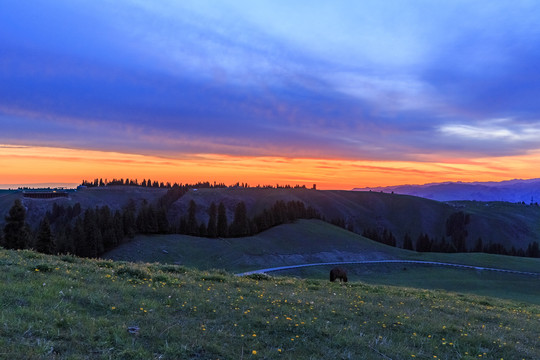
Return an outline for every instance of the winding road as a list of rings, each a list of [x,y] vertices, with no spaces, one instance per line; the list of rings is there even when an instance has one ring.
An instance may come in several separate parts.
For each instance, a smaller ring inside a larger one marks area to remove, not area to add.
[[[449,263],[428,261],[402,260],[375,260],[373,261],[360,261],[338,262],[315,263],[307,264],[283,266],[256,270],[235,274],[238,276],[244,276],[254,274],[260,274],[275,271],[315,266],[336,265],[359,264],[412,264],[429,265],[451,267],[481,271],[492,271],[540,277],[540,273],[532,272],[526,272],[520,271],[485,267],[466,265]]]

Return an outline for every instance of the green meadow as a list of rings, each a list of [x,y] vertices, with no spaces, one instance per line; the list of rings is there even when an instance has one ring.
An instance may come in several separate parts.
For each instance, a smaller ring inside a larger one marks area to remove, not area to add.
[[[451,254],[435,253],[418,253],[384,245],[319,220],[300,220],[295,223],[278,226],[253,237],[226,239],[211,239],[177,235],[137,236],[133,241],[122,245],[104,256],[109,259],[137,262],[158,262],[166,264],[178,264],[201,269],[219,268],[234,273],[281,266],[328,262],[389,260],[407,260],[430,261],[539,273],[540,269],[540,259],[506,256],[478,253]],[[350,280],[373,284],[445,290],[460,293],[490,296],[540,304],[540,278],[535,276],[447,267],[407,264],[379,264],[357,265],[347,264]],[[278,271],[276,275],[326,280],[331,266],[318,266]]]
[[[352,281],[344,285],[323,280],[261,275],[238,277],[222,270],[201,271],[177,265],[121,262],[82,259],[69,256],[54,257],[27,251],[0,250],[1,281],[0,286],[0,358],[13,359],[338,359],[540,359],[539,337],[540,305],[530,303],[442,291],[369,284],[363,281]]]

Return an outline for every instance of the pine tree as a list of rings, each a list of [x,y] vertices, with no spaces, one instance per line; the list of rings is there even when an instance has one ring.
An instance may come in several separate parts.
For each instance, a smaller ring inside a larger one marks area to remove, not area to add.
[[[413,245],[412,239],[408,232],[404,238],[403,245],[403,249],[410,250],[414,250]]]
[[[4,228],[4,246],[8,249],[25,249],[30,247],[31,241],[31,236],[29,228],[25,221],[26,219],[26,211],[20,199],[16,199],[14,203],[5,219],[6,220],[6,224]]]
[[[528,245],[527,251],[526,253],[528,257],[531,257],[536,258],[540,257],[540,250],[539,243],[535,241]]]
[[[430,252],[432,248],[432,242],[427,234],[420,234],[416,242],[416,251],[419,252]]]
[[[226,211],[224,204],[221,201],[218,207],[217,229],[217,233],[219,237],[227,237],[228,233],[228,225]]]
[[[245,203],[242,201],[236,205],[234,219],[230,227],[229,231],[229,235],[235,237],[240,237],[249,235],[250,229],[250,225],[249,220],[247,216],[247,209]]]
[[[75,255],[80,256],[88,256],[89,251],[87,249],[85,235],[84,226],[82,218],[78,217],[75,222],[73,229],[71,233],[71,241],[75,249]]]
[[[98,225],[97,220],[96,212],[92,209],[86,209],[83,221],[84,235],[84,239],[83,252],[82,256],[95,258],[99,255],[104,251],[102,236],[101,232]]]
[[[194,200],[190,200],[189,204],[187,222],[187,233],[188,235],[197,236],[199,232],[199,226],[197,222],[196,215],[197,206]]]
[[[207,226],[207,236],[211,238],[213,238],[217,237],[217,208],[216,203],[212,202],[209,208],[208,215],[209,213],[209,220]]]
[[[107,250],[111,249],[118,245],[115,231],[114,226],[112,214],[109,207],[107,205],[103,205],[97,212],[97,217],[96,221],[100,230],[102,237],[102,241],[104,249]]]
[[[57,232],[54,236],[56,244],[56,253],[61,254],[76,254],[76,248],[74,243],[73,234],[73,230],[68,222],[63,229]]]
[[[460,211],[450,215],[446,222],[446,235],[451,237],[454,246],[457,252],[467,252],[466,242],[466,238],[468,234],[466,227],[470,220],[470,215]]]
[[[476,252],[482,252],[484,247],[483,244],[482,238],[480,237],[478,238],[473,251]]]
[[[40,223],[39,228],[35,246],[35,250],[41,253],[48,254],[53,254],[55,251],[55,245],[49,221],[46,215]]]
[[[167,213],[165,207],[161,206],[163,207],[160,207],[156,214],[157,220],[158,233],[162,234],[166,234],[170,232],[170,227],[169,222],[167,217]]]
[[[116,210],[113,217],[113,225],[116,239],[116,243],[117,245],[121,243],[124,238],[125,234],[124,235],[123,219],[122,215],[120,211]]]
[[[134,237],[136,233],[136,204],[134,200],[131,199],[125,207],[122,214],[123,227],[123,231],[124,235],[130,238]]]

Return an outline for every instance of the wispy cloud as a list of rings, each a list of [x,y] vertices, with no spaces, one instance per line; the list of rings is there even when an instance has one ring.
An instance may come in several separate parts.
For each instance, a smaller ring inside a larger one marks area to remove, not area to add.
[[[483,122],[476,125],[456,124],[441,125],[440,130],[444,135],[453,137],[467,141],[467,139],[480,140],[478,141],[486,140],[490,141],[495,140],[512,143],[521,142],[532,142],[540,146],[540,123],[533,123],[523,124],[515,123],[510,119],[497,119]]]

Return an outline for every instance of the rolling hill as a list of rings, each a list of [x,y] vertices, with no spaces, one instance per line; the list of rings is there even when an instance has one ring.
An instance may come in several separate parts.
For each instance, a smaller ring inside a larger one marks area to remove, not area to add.
[[[106,205],[113,210],[119,210],[128,203],[131,199],[140,204],[144,200],[149,202],[153,202],[166,193],[167,189],[138,187],[128,186],[112,186],[104,188],[88,188],[78,191],[69,189],[67,198],[41,199],[24,198],[21,191],[10,191],[0,192],[0,224],[2,224],[11,207],[16,199],[22,199],[27,211],[27,221],[30,225],[35,227],[43,217],[47,210],[52,209],[52,204],[56,203],[63,206],[74,205],[80,202],[82,209],[100,207]]]
[[[167,214],[170,223],[177,226],[181,216],[185,216],[191,200],[197,204],[197,219],[199,223],[207,223],[210,204],[223,202],[226,206],[229,222],[233,220],[235,206],[242,201],[246,204],[248,215],[254,216],[269,208],[278,200],[289,201],[300,201],[314,208],[328,221],[340,219],[355,232],[360,234],[366,229],[374,229],[380,232],[386,229],[394,234],[400,247],[405,235],[409,234],[414,242],[420,234],[426,233],[433,239],[439,239],[446,236],[446,222],[450,215],[458,211],[462,211],[471,215],[467,229],[468,233],[467,242],[469,248],[473,247],[478,238],[482,238],[484,244],[499,243],[508,248],[524,249],[533,241],[540,241],[540,207],[502,202],[477,202],[473,201],[441,202],[413,196],[375,192],[349,191],[326,191],[302,189],[216,188],[207,189],[203,188],[190,191],[173,203]],[[27,210],[27,221],[35,228],[53,203],[72,205],[79,202],[83,208],[107,205],[113,210],[119,209],[133,199],[140,205],[143,201],[154,202],[166,193],[166,189],[147,188],[124,186],[111,186],[102,188],[90,188],[80,191],[70,192],[68,198],[44,200],[23,198],[23,202]],[[15,198],[22,198],[21,193],[0,193],[0,226]]]
[[[478,238],[482,238],[484,244],[499,243],[510,249],[513,245],[516,249],[525,248],[533,241],[540,241],[540,207],[534,206],[501,202],[485,202],[466,201],[445,203],[413,196],[373,192],[351,191],[323,191],[307,189],[201,189],[189,192],[177,201],[171,209],[172,221],[187,212],[191,199],[197,204],[197,217],[200,222],[208,222],[208,209],[211,202],[223,202],[228,210],[228,218],[232,219],[234,215],[234,206],[240,201],[244,201],[249,214],[258,214],[279,200],[288,201],[301,201],[317,210],[326,220],[341,219],[357,233],[362,233],[364,229],[389,230],[396,236],[399,246],[406,234],[410,234],[414,242],[420,234],[426,233],[435,240],[446,236],[446,221],[451,214],[460,211],[471,214],[467,240],[469,249],[473,247]]]
[[[522,258],[475,253],[458,254],[419,253],[384,245],[319,220],[301,220],[296,223],[278,226],[252,237],[221,239],[211,239],[180,235],[137,236],[134,240],[106,253],[103,258],[117,261],[148,262],[181,265],[203,269],[223,269],[229,272],[242,272],[264,268],[303,264],[387,260],[411,260],[430,261],[505,269],[537,273],[540,268],[540,259]],[[508,273],[493,273],[471,269],[448,268],[418,264],[380,264],[360,265],[347,264],[352,279],[378,284],[384,284],[455,291],[522,300],[540,304],[539,277]],[[330,266],[316,267],[282,271],[277,273],[312,278],[327,278]]]

